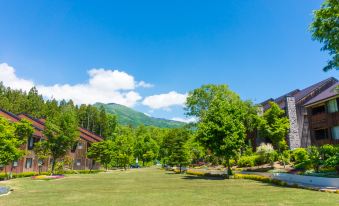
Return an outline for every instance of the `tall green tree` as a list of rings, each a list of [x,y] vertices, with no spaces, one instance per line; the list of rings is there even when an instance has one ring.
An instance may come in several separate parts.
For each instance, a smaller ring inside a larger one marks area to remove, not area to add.
[[[44,162],[45,161],[47,160],[50,154],[50,152],[47,146],[48,145],[43,142],[46,140],[42,140],[36,143],[35,144],[33,150],[38,159],[39,174],[41,173]]]
[[[339,70],[339,0],[325,0],[320,9],[315,11],[314,12],[314,18],[313,22],[310,27],[312,34],[312,38],[324,44],[321,50],[328,51],[331,57],[327,65],[322,69],[326,71],[333,69]]]
[[[276,103],[272,102],[270,102],[270,108],[264,113],[260,127],[260,136],[268,139],[272,141],[272,143],[276,150],[280,153],[285,149],[287,148],[286,140],[285,139],[288,133],[289,127],[290,127],[289,120],[286,116],[284,110],[280,109],[280,108]]]
[[[105,168],[107,170],[109,165],[112,163],[115,155],[114,150],[114,142],[111,140],[107,140],[103,141],[95,143],[92,144],[87,153],[87,157],[92,159],[102,164]]]
[[[68,151],[70,151],[72,147],[76,142],[79,136],[78,125],[76,114],[73,107],[72,109],[70,106],[65,106],[59,114],[52,117],[47,118],[45,125],[44,135],[48,138],[44,143],[48,149],[50,153],[53,160],[52,165],[52,174],[54,174],[55,165],[58,160],[66,155]]]
[[[187,114],[196,116],[199,118],[197,135],[197,140],[208,149],[217,157],[226,159],[226,165],[228,169],[228,174],[231,174],[230,159],[236,156],[244,145],[246,134],[245,122],[246,122],[247,107],[237,94],[230,90],[227,85],[205,85],[189,93],[186,104]]]
[[[174,129],[168,134],[170,135],[172,139],[171,144],[170,153],[168,157],[168,164],[174,166],[179,166],[179,170],[181,174],[182,171],[182,167],[187,165],[191,163],[190,155],[187,142],[189,140],[190,136],[190,132],[184,129]]]
[[[42,117],[42,115],[44,107],[44,101],[42,96],[38,94],[38,89],[37,91],[36,87],[32,87],[34,88],[31,88],[29,92],[28,92],[26,105],[25,109],[25,113],[32,115],[33,117],[40,118]]]
[[[8,165],[21,158],[26,152],[20,147],[26,143],[29,137],[31,137],[34,131],[32,126],[28,122],[24,120],[16,123],[13,123],[2,117],[0,117],[0,165],[4,165],[4,166]],[[11,175],[12,168],[10,172]]]
[[[136,133],[136,137],[134,151],[134,156],[142,161],[142,165],[144,166],[146,162],[147,163],[153,161],[158,157],[159,147],[156,141],[151,137],[152,135],[150,129],[145,127],[146,126],[140,126],[139,128],[138,126]]]
[[[128,166],[132,161],[133,160],[134,144],[134,135],[129,127],[120,127],[119,130],[114,138],[114,143],[115,159],[117,166],[123,167],[126,170]]]

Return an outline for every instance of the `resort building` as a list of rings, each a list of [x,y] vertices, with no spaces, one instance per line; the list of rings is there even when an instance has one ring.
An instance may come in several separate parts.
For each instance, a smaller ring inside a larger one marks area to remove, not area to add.
[[[306,109],[307,109],[309,125],[311,138],[311,142],[316,145],[331,144],[339,144],[339,82],[333,85],[318,95],[313,98],[305,104]]]
[[[285,110],[286,114],[290,121],[290,128],[289,133],[286,139],[291,150],[300,147],[306,147],[312,145],[320,145],[328,143],[333,144],[338,144],[339,127],[338,99],[339,95],[336,89],[338,85],[338,79],[331,77],[301,90],[296,89],[275,99],[271,98],[261,103],[261,113],[265,112],[270,107],[269,102],[274,102],[278,104],[281,109]],[[264,139],[257,137],[255,141],[256,146],[265,141]]]
[[[26,114],[22,114],[16,115],[1,109],[0,110],[0,116],[5,118],[13,122],[17,122],[24,119],[30,122],[34,129],[33,135],[28,139],[26,144],[21,146],[25,151],[25,156],[17,161],[16,161],[11,165],[4,166],[0,165],[0,172],[7,171],[8,173],[11,169],[13,173],[29,172],[38,172],[40,168],[43,172],[48,170],[53,160],[50,158],[43,160],[38,159],[34,152],[34,147],[35,143],[40,141],[47,140],[42,131],[45,129],[45,119],[37,119]],[[79,127],[79,137],[77,142],[71,150],[68,155],[72,161],[69,169],[79,170],[92,169],[100,169],[100,164],[95,162],[91,159],[87,158],[87,152],[92,143],[98,142],[103,140],[103,138],[83,128]]]

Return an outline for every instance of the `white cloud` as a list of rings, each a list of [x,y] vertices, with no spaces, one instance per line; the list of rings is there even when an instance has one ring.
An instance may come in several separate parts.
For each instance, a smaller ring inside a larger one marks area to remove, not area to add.
[[[149,88],[154,87],[154,85],[149,83],[143,82],[145,81],[141,81],[137,83],[137,87]]]
[[[134,89],[136,85],[135,84],[134,77],[124,72],[118,71],[120,70],[114,70],[96,69],[92,69],[87,72],[90,76],[89,84],[91,87],[100,89],[105,90],[132,90]]]
[[[149,84],[142,81],[137,83],[132,76],[122,71],[115,70],[95,69],[88,70],[89,78],[88,83],[71,85],[67,84],[43,85],[37,85],[32,81],[19,78],[16,76],[14,68],[3,62],[0,66],[0,79],[5,85],[15,89],[21,89],[27,91],[32,87],[36,86],[40,94],[47,98],[54,98],[58,100],[66,99],[67,100],[72,99],[77,104],[92,104],[97,102],[108,103],[116,103],[131,107],[133,107],[136,103],[142,99],[142,98],[134,89],[140,84],[144,85]]]
[[[0,80],[5,86],[10,87],[14,89],[21,89],[27,91],[34,86],[34,85],[33,81],[29,80],[22,79],[17,77],[15,71],[15,69],[7,64],[8,63],[1,63],[0,66]]]
[[[193,117],[189,118],[173,117],[175,118],[170,119],[172,120],[182,122],[188,123],[197,122],[197,119]]]
[[[147,106],[151,108],[152,109],[162,109],[169,110],[169,107],[174,106],[182,106],[185,104],[187,96],[187,94],[181,94],[174,91],[171,91],[171,92],[164,94],[155,95],[146,97],[143,101],[142,104]]]

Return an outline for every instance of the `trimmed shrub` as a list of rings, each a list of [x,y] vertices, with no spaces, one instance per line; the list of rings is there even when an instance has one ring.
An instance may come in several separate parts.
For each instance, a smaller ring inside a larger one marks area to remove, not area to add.
[[[339,173],[339,153],[337,153],[337,154],[329,158],[325,161],[325,166],[327,167],[331,167],[336,169],[338,175]]]
[[[59,175],[64,174],[93,174],[101,172],[103,172],[103,170],[68,170],[66,171],[59,171],[58,173]],[[24,172],[22,173],[14,173],[12,174],[12,178],[21,178],[28,177],[37,176],[40,174],[36,172]],[[9,178],[8,177],[9,174],[6,175],[5,173],[0,173],[0,180],[4,180]],[[40,175],[49,175],[52,173],[48,172],[41,172]]]
[[[248,179],[258,181],[264,182],[265,183],[269,183],[281,186],[288,186],[288,184],[287,183],[280,180],[275,179],[271,179],[267,177],[257,175],[247,174],[235,174],[234,177],[236,179]]]
[[[293,156],[291,156],[295,163],[296,164],[297,164],[307,161],[309,158],[307,150],[304,148],[298,148],[294,150],[293,149],[292,155]]]
[[[201,176],[212,177],[224,177],[227,175],[225,174],[212,174],[208,172],[198,171],[187,170],[186,173],[186,174],[191,175]]]
[[[252,155],[254,156],[244,156],[240,157],[240,159],[238,161],[238,166],[241,167],[252,167],[256,165],[257,165],[258,156],[256,155]]]
[[[319,149],[320,154],[321,158],[325,161],[330,158],[334,156],[337,152],[337,148],[332,145],[327,144],[322,146]]]

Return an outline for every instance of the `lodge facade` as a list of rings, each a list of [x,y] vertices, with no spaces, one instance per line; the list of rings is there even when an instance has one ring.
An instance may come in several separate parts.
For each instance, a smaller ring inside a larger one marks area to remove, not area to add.
[[[28,138],[27,143],[21,146],[21,149],[25,150],[25,156],[18,160],[13,162],[12,165],[0,165],[0,172],[7,172],[12,171],[13,173],[32,172],[36,172],[40,171],[45,172],[49,170],[53,159],[49,157],[48,159],[42,160],[37,157],[34,152],[34,146],[37,142],[46,140],[47,138],[44,136],[43,131],[45,128],[45,119],[37,119],[30,116],[31,115],[23,114],[16,115],[7,111],[0,109],[0,116],[8,120],[13,122],[17,122],[24,119],[31,123],[34,130],[34,132],[32,136]],[[87,152],[92,143],[98,142],[103,140],[103,138],[83,128],[79,127],[79,137],[77,142],[69,152],[67,156],[72,160],[72,162],[69,169],[77,170],[94,169],[100,169],[100,164],[91,159],[87,158]]]
[[[290,92],[275,99],[271,98],[261,103],[260,102],[261,108],[260,114],[269,109],[269,102],[274,102],[278,104],[281,109],[285,110],[286,115],[290,121],[290,128],[289,133],[286,139],[290,149],[294,149],[300,147],[306,147],[312,145],[320,146],[324,144],[339,144],[339,81],[335,78],[331,77],[301,90],[297,89]],[[256,146],[265,141],[264,139],[257,136],[255,140]]]

